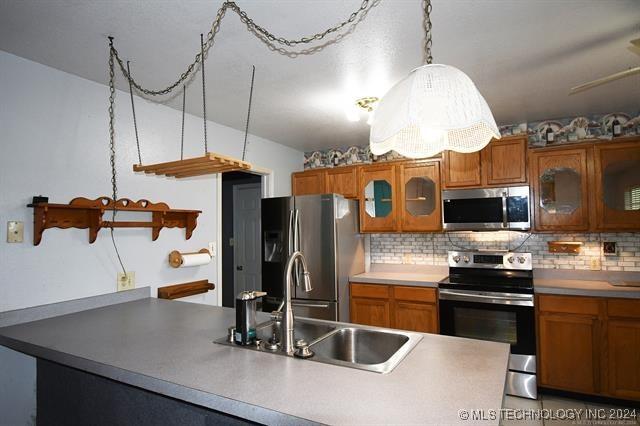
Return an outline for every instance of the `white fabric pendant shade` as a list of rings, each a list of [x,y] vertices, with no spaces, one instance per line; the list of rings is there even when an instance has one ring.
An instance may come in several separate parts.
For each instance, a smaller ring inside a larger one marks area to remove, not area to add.
[[[464,153],[478,151],[488,144],[492,138],[499,138],[500,134],[488,105],[469,77],[457,68],[439,64],[432,64],[419,67],[389,90],[381,100],[374,113],[370,136],[370,148],[373,155],[381,155],[391,150],[410,158],[421,158],[433,156],[445,150],[451,150]]]

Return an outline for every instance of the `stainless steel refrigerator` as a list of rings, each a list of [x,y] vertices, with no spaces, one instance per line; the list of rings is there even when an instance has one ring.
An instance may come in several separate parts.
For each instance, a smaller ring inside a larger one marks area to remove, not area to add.
[[[290,254],[299,249],[306,257],[311,278],[313,290],[307,294],[302,287],[295,285],[293,304],[294,313],[298,316],[349,322],[349,276],[364,272],[364,250],[363,237],[359,232],[358,201],[348,200],[337,194],[325,194],[262,199],[261,211],[262,219],[262,290],[267,292],[267,297],[263,299],[263,311],[270,312],[277,308],[283,297],[285,265]],[[294,273],[294,283],[302,282],[299,273]]]

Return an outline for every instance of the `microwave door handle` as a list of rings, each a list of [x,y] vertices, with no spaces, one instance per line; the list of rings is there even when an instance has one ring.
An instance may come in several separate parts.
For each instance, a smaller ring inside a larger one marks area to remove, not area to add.
[[[503,224],[503,228],[508,228],[508,222],[507,201],[507,192],[503,190],[502,195],[502,206]]]

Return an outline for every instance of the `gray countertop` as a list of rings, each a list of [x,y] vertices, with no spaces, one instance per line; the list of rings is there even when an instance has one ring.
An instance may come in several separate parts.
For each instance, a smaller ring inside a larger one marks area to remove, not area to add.
[[[363,283],[382,284],[427,287],[438,287],[438,282],[445,278],[448,275],[413,272],[396,272],[376,271],[374,272],[367,272],[350,277],[350,282]]]
[[[573,276],[581,276],[577,272],[572,273],[560,274],[554,271],[554,274],[544,273],[549,271],[542,271],[536,270],[540,276],[534,273],[534,292],[540,294],[550,294],[623,298],[640,298],[640,287],[612,285],[609,281],[594,278],[606,277],[603,273],[597,274],[591,273],[587,279],[569,279]],[[414,273],[405,268],[404,270],[377,270],[356,275],[350,278],[350,282],[363,283],[428,287],[438,287],[438,282],[446,278],[446,274],[420,270]],[[625,278],[614,276],[615,282],[624,282]],[[631,275],[629,281],[636,279],[636,275]]]
[[[607,281],[589,280],[580,280],[549,278],[546,279],[534,278],[534,289],[537,294],[552,294],[600,297],[625,298],[640,298],[640,287],[622,286],[617,286],[613,285]]]
[[[423,339],[390,374],[380,374],[215,344],[212,340],[226,335],[227,327],[234,322],[234,310],[182,302],[147,298],[8,327],[0,328],[0,344],[31,355],[53,361],[155,392],[251,420],[268,424],[343,423],[466,424],[457,416],[460,409],[499,409],[502,404],[509,349],[506,344],[425,334]]]

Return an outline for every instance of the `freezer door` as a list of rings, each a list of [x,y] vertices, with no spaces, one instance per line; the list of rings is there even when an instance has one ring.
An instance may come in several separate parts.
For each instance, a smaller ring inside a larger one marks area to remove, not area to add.
[[[292,300],[293,309],[295,317],[301,317],[326,320],[334,321],[338,320],[338,302],[320,301],[312,301],[304,299],[302,300]]]
[[[269,298],[282,299],[283,295],[283,278],[286,262],[293,248],[293,235],[291,231],[293,224],[293,212],[294,202],[292,197],[262,198],[261,210],[262,228],[262,290],[268,293]],[[263,310],[270,311],[276,308],[272,305],[263,302]]]
[[[335,196],[331,194],[321,195],[296,196],[295,201],[294,227],[298,248],[305,256],[311,277],[312,291],[307,293],[301,286],[296,286],[295,298],[302,299],[338,301],[337,286],[335,223]],[[301,277],[297,280],[302,283]]]

